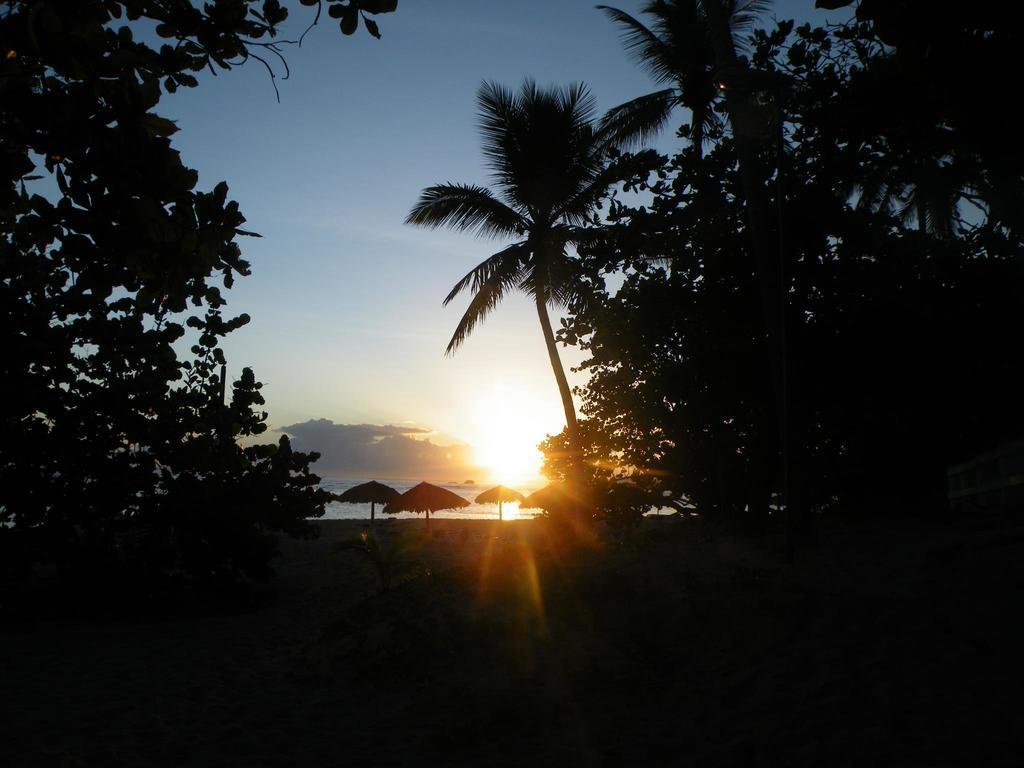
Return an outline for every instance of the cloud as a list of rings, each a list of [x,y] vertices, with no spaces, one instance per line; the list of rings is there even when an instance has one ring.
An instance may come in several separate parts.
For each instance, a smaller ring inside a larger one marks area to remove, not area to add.
[[[314,466],[316,472],[327,477],[362,479],[423,479],[444,482],[479,476],[485,472],[473,462],[472,448],[465,444],[439,445],[425,438],[432,431],[422,428],[390,425],[354,424],[336,424],[328,419],[314,419],[278,429],[290,436],[297,451],[317,451],[321,456]]]

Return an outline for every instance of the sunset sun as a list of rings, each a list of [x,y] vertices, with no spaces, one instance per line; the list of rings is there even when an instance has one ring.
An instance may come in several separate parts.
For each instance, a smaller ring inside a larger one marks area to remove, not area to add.
[[[542,410],[527,391],[499,385],[478,399],[473,406],[474,434],[472,439],[478,464],[489,472],[489,480],[509,485],[515,485],[534,480],[539,476],[542,458],[537,445],[551,429],[542,416]]]

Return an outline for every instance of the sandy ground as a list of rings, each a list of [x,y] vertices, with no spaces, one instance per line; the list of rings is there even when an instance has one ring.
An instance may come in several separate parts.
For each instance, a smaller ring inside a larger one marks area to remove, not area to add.
[[[1018,765],[1024,746],[1020,727],[1024,590],[1024,526],[1004,520],[943,523],[925,533],[911,523],[824,529],[821,544],[789,567],[780,562],[778,542],[707,536],[694,526],[656,520],[629,545],[572,552],[552,546],[535,522],[441,521],[419,555],[431,572],[381,597],[372,567],[354,553],[331,550],[363,528],[355,521],[326,521],[318,541],[284,541],[273,600],[248,613],[162,620],[42,621],[0,628],[0,765],[37,766],[548,765]],[[380,526],[384,542],[422,530],[422,521],[393,521]]]

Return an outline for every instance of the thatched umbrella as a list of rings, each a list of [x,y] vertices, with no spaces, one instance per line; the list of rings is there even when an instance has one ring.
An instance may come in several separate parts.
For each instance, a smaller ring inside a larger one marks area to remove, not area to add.
[[[498,485],[478,495],[475,499],[476,503],[484,504],[497,503],[499,510],[499,520],[503,520],[502,507],[503,502],[522,502],[525,497],[519,492],[502,485]]]
[[[371,504],[371,522],[375,521],[375,505],[378,503],[386,505],[400,495],[397,490],[376,481],[370,481],[350,488],[340,495],[335,495],[335,500],[342,503],[348,503]]]
[[[551,483],[527,496],[520,502],[520,509],[540,508],[546,511],[555,513],[573,510],[574,497],[569,493],[567,485],[563,483]]]
[[[426,512],[428,530],[430,525],[430,512],[435,511],[464,507],[469,505],[469,501],[454,493],[438,486],[425,482],[421,482],[387,504],[383,511],[387,513],[394,513],[408,511],[417,513]]]

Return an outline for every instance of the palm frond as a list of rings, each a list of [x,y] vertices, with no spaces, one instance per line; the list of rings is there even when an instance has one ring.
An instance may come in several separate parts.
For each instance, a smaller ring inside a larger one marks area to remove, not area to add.
[[[748,34],[754,25],[771,10],[771,0],[746,0],[740,3],[736,0],[730,0],[730,16],[731,26],[734,34]]]
[[[574,82],[565,88],[554,92],[556,98],[559,111],[565,116],[569,135],[585,144],[591,142],[593,138],[594,124],[597,118],[597,100],[585,82]]]
[[[506,188],[511,186],[510,150],[515,149],[516,137],[516,129],[523,121],[523,111],[517,95],[503,85],[494,82],[486,81],[481,84],[477,94],[478,116],[478,126],[482,139],[482,148],[486,163],[497,180]]]
[[[586,185],[580,189],[574,197],[566,201],[559,210],[559,216],[567,224],[573,227],[580,227],[588,222],[590,214],[605,195],[610,187],[638,176],[649,174],[661,165],[662,157],[653,150],[645,150],[634,154],[627,154],[608,164]]]
[[[601,245],[610,245],[617,242],[611,226],[572,226],[566,228],[564,240],[578,248],[585,247],[593,247]]]
[[[957,197],[948,194],[946,190],[931,187],[923,183],[909,184],[902,204],[897,212],[903,224],[908,224],[913,220],[920,230],[946,240],[951,239],[955,230],[958,211]]]
[[[640,146],[659,133],[668,121],[672,111],[679,102],[680,93],[674,86],[636,98],[610,109],[600,121],[598,136],[604,146],[630,149]]]
[[[504,271],[508,271],[508,266],[513,262],[520,262],[529,257],[529,245],[526,241],[511,245],[495,254],[479,264],[457,282],[442,303],[445,307],[463,291],[471,287],[473,293],[479,292],[486,283],[494,276]]]
[[[481,127],[484,134],[484,148],[492,174],[505,199],[511,201],[534,222],[551,220],[559,203],[571,197],[600,170],[603,159],[593,123],[596,113],[596,103],[588,87],[580,82],[564,88],[538,86],[533,80],[527,80],[516,95],[485,83],[481,90]]]
[[[579,264],[578,259],[572,258],[555,259],[549,266],[548,277],[550,281],[548,304],[556,308],[561,309],[568,308],[579,293]]]
[[[522,215],[493,195],[489,189],[475,185],[447,183],[425,188],[404,223],[434,228],[447,227],[462,231],[475,231],[478,235],[491,237],[519,235],[526,231],[528,224]]]
[[[714,99],[718,96],[717,91],[709,77],[709,84],[704,97],[697,96],[696,98],[687,100],[686,106],[691,110],[691,130],[690,139],[697,149],[699,154],[703,156],[703,146],[707,136],[719,125],[720,119],[714,109]]]
[[[686,107],[692,112],[691,137],[701,147],[706,134],[713,128],[716,119],[712,106],[720,94],[714,84],[715,56],[711,42],[709,11],[721,18],[728,18],[735,0],[656,0],[644,6],[642,11],[651,19],[648,27],[629,15],[616,9],[599,6],[613,21],[624,28],[623,39],[627,50],[659,82],[673,84],[675,93],[674,104]],[[626,146],[635,146],[656,132],[668,120],[668,113],[663,116],[652,110],[648,116],[639,112],[635,117],[646,117],[652,126],[647,132],[641,131],[636,139],[626,142]],[[634,109],[654,109],[655,105],[635,100]],[[633,120],[627,120],[618,127],[629,127]],[[627,118],[627,113],[615,117]]]
[[[497,269],[480,285],[458,325],[444,353],[450,356],[460,347],[473,331],[498,305],[507,293],[520,285],[523,268],[517,261],[510,260]]]
[[[705,18],[712,19],[725,19],[728,24],[735,51],[747,53],[749,49],[746,39],[753,27],[771,8],[771,0],[696,0]]]
[[[872,176],[862,180],[860,184],[856,185],[854,191],[858,196],[856,208],[880,212],[888,215],[893,213],[896,206],[897,201],[902,199],[902,194],[899,186],[880,176]]]
[[[617,8],[601,5],[597,6],[610,20],[621,28],[620,37],[626,50],[640,66],[646,70],[657,83],[668,83],[676,80],[676,69],[672,65],[673,58],[669,43],[659,37],[641,22],[629,14]],[[644,9],[654,14],[655,3]]]
[[[563,308],[569,305],[577,290],[578,268],[578,259],[569,256],[565,251],[566,237],[570,231],[580,231],[575,228],[564,228],[561,234],[559,246],[550,247],[546,258],[534,258],[524,266],[519,277],[518,289],[535,301],[539,298],[547,305],[556,308]]]

